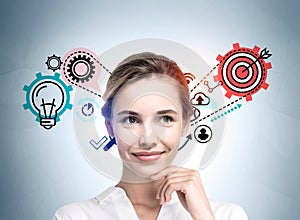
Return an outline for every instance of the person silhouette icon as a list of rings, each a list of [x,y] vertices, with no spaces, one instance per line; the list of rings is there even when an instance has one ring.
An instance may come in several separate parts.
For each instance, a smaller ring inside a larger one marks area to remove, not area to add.
[[[194,136],[196,140],[200,143],[206,143],[211,140],[212,136],[212,131],[210,127],[206,125],[201,125],[197,127],[194,131]]]
[[[206,133],[206,129],[204,128],[203,128],[200,130],[200,134],[198,134],[198,138],[204,141],[210,136]]]

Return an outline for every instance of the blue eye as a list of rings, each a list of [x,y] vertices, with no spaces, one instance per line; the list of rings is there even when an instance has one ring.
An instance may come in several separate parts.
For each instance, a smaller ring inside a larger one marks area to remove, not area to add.
[[[135,117],[129,116],[123,119],[124,124],[125,123],[130,124],[138,123],[137,119]]]
[[[165,115],[166,116],[162,116],[160,119],[160,122],[165,123],[171,123],[173,120],[173,118],[169,116]]]

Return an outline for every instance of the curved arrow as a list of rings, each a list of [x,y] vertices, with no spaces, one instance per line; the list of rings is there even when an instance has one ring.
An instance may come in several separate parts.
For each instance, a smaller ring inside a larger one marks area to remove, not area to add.
[[[185,148],[185,144],[186,146],[189,140],[192,140],[192,135],[190,134],[185,137],[187,138],[184,144],[179,148],[178,147],[178,151],[182,149],[184,146]]]

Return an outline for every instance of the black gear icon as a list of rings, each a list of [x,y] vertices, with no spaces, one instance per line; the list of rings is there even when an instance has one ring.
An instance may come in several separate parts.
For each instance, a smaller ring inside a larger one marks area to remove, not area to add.
[[[72,80],[78,82],[76,83],[82,82],[80,83],[84,83],[88,81],[92,78],[95,73],[95,66],[93,61],[91,61],[91,58],[86,56],[87,55],[78,55],[77,57],[73,57],[73,59],[69,61],[69,65],[68,63],[67,66],[66,72],[67,72],[69,77],[72,77]],[[79,64],[83,64],[86,68],[86,72],[83,74],[78,74],[76,70],[76,66]]]
[[[44,63],[47,65],[48,69],[53,71],[53,72],[59,69],[60,69],[62,63],[61,58],[62,57],[56,56],[54,53],[52,56],[48,57],[46,62]],[[56,66],[53,66],[53,64],[51,64],[51,60],[52,61],[55,60],[56,60],[57,64]]]

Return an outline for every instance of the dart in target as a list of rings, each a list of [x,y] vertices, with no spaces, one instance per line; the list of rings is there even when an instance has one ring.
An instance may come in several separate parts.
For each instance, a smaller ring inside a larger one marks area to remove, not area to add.
[[[258,46],[254,46],[251,50],[251,48],[240,47],[239,43],[233,44],[233,49],[228,52],[223,56],[222,55],[218,55],[217,59],[220,63],[218,69],[218,75],[214,76],[214,80],[221,82],[222,87],[226,90],[225,96],[229,98],[233,95],[241,97],[246,97],[247,102],[248,101],[252,100],[252,95],[257,92],[262,88],[267,89],[268,85],[266,82],[267,74],[267,70],[272,68],[271,63],[264,61],[272,55],[265,47],[262,51]]]

